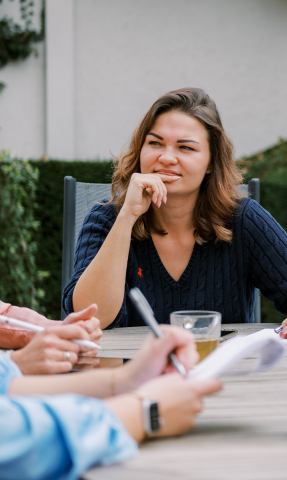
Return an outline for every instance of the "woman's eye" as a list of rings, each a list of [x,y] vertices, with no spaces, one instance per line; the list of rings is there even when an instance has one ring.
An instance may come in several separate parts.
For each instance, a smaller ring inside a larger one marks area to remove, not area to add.
[[[151,141],[150,140],[149,145],[160,145],[161,147],[161,144],[159,142],[155,141]]]
[[[189,150],[190,151],[194,151],[194,149],[190,147],[183,145],[179,147],[181,148],[179,149]]]

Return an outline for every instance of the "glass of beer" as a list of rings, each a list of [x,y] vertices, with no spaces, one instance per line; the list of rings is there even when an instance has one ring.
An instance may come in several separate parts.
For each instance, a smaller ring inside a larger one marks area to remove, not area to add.
[[[219,312],[209,311],[177,311],[171,313],[170,318],[171,324],[183,327],[193,333],[199,355],[199,362],[201,361],[218,346],[221,332],[221,315]]]

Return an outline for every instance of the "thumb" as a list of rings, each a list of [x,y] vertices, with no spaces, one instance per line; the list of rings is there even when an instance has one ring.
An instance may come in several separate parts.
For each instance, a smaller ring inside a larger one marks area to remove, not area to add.
[[[78,312],[75,312],[68,316],[66,320],[69,319],[69,323],[73,323],[77,322],[81,320],[87,320],[94,316],[96,313],[98,309],[98,306],[95,304],[91,304],[90,306],[83,310]]]

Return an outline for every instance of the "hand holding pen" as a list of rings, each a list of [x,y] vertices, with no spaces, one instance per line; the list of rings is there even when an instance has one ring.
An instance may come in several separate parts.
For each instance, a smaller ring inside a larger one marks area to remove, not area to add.
[[[91,368],[90,361],[88,362],[86,358],[79,358],[79,353],[82,348],[92,350],[97,354],[98,347],[95,343],[90,341],[88,333],[78,324],[74,323],[69,325],[63,325],[61,321],[58,326],[54,326],[46,328],[8,317],[0,316],[0,323],[7,323],[7,329],[11,325],[19,327],[24,330],[38,332],[30,341],[27,345],[20,349],[10,352],[11,358],[18,366],[23,374],[29,375],[40,374],[52,374],[68,372],[73,368],[84,368],[83,362],[87,363],[89,368]],[[97,366],[98,361],[95,357],[92,365]],[[78,365],[80,361],[81,365]]]
[[[152,310],[149,304],[144,296],[138,288],[132,288],[129,294],[131,300],[144,321],[151,329],[154,334],[157,338],[163,338],[165,329],[167,334],[171,333],[171,326],[162,326],[160,327],[155,318]],[[186,335],[186,331],[182,338],[183,345],[188,346],[186,354],[190,356],[187,368],[179,360],[174,351],[170,352],[169,357],[170,361],[173,366],[181,375],[185,377],[187,373],[188,368],[192,366],[198,359],[198,354],[195,345],[192,340],[190,334]],[[182,334],[182,330],[180,328],[178,333]],[[190,348],[192,343],[193,347],[194,348]]]
[[[14,326],[16,326],[25,330],[31,331],[36,333],[44,331],[45,329],[44,327],[30,323],[25,321],[19,320],[1,315],[0,316],[0,322],[6,324],[4,323]],[[72,341],[83,347],[90,349],[101,349],[100,345],[97,344],[89,340],[75,339],[75,337]]]

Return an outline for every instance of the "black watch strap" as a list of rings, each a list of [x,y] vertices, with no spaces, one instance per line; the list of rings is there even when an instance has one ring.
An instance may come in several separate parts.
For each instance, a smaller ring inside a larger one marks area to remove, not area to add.
[[[148,398],[142,398],[143,420],[144,427],[145,433],[149,436],[153,435],[159,431],[161,426],[161,418],[160,420],[158,405],[156,401],[152,399]]]

